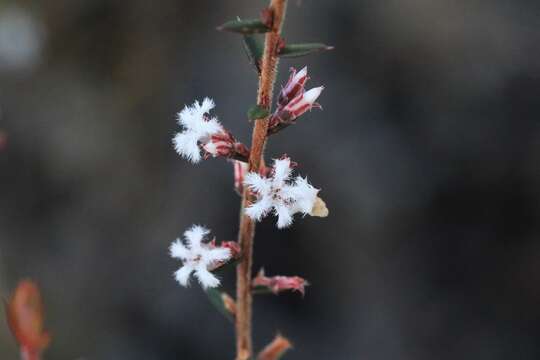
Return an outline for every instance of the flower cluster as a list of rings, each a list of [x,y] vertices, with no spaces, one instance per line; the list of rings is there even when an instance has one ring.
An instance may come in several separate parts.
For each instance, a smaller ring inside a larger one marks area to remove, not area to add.
[[[306,91],[304,87],[309,78],[307,74],[307,67],[305,67],[298,72],[293,68],[291,68],[291,74],[286,84],[281,91],[278,100],[278,106],[275,112],[272,116],[269,123],[268,133],[273,134],[290,125],[300,116],[314,107],[321,108],[320,104],[316,103],[316,101],[324,89],[323,85]]]
[[[203,288],[212,288],[217,287],[220,283],[219,279],[209,271],[214,269],[220,264],[224,263],[230,259],[232,255],[231,248],[223,246],[219,247],[215,246],[215,242],[209,243],[204,243],[203,240],[210,231],[202,226],[195,225],[183,233],[186,244],[183,243],[181,239],[177,239],[170,247],[170,256],[181,259],[184,265],[174,273],[176,279],[181,285],[186,286],[189,284],[189,278],[192,272],[194,273]]]
[[[247,173],[244,183],[249,189],[255,193],[258,200],[246,208],[246,214],[250,217],[259,221],[268,214],[273,211],[278,218],[277,227],[282,228],[290,226],[293,220],[293,215],[297,213],[309,214],[312,210],[316,202],[318,190],[308,183],[306,178],[299,176],[293,180],[291,179],[292,169],[290,157],[274,160],[274,164],[268,178],[253,172]]]
[[[214,101],[206,97],[202,102],[195,101],[191,106],[185,106],[178,116],[178,121],[183,130],[175,135],[173,142],[176,150],[182,157],[194,163],[210,157],[223,157],[232,160],[234,171],[234,188],[241,195],[247,188],[252,200],[244,209],[246,216],[258,221],[270,214],[277,216],[277,227],[281,229],[291,225],[295,214],[325,217],[328,211],[323,201],[317,195],[319,190],[308,183],[307,179],[300,176],[293,177],[292,172],[296,164],[287,156],[274,160],[272,167],[261,166],[259,172],[248,172],[249,149],[233,137],[210,112],[215,106]],[[203,241],[209,232],[205,227],[195,225],[184,233],[184,241],[177,239],[170,247],[170,256],[181,259],[183,266],[175,272],[175,278],[182,286],[187,286],[192,272],[204,289],[218,287],[220,281],[212,272],[233,258],[237,259],[241,256],[239,244],[233,241],[223,242],[218,247],[215,241]],[[323,90],[322,86],[305,91],[305,85],[308,79],[307,67],[297,72],[293,67],[287,83],[280,92],[275,113],[270,117],[268,134],[274,133],[293,123],[295,119],[314,107],[321,107],[316,101]],[[297,290],[303,294],[307,282],[299,277],[276,276],[268,279],[262,272],[254,279],[253,286],[266,287],[275,293],[288,289]]]
[[[174,148],[180,155],[193,163],[197,163],[202,159],[201,152],[203,152],[204,158],[222,156],[220,157],[237,158],[246,161],[249,156],[249,151],[245,145],[236,141],[232,134],[222,126],[216,117],[210,117],[209,113],[215,106],[214,101],[209,98],[205,98],[201,104],[196,100],[192,106],[185,106],[183,110],[178,114],[178,123],[185,129],[181,132],[177,133],[173,140]]]

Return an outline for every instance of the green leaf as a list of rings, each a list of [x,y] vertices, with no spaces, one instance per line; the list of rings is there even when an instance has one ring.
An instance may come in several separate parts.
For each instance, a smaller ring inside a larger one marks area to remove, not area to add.
[[[208,297],[211,304],[230,321],[234,323],[234,319],[230,312],[226,308],[222,297],[222,293],[218,290],[213,288],[208,288],[205,292]]]
[[[318,52],[331,50],[335,48],[322,43],[302,43],[300,44],[291,44],[287,45],[280,49],[279,54],[280,57],[284,57],[291,58],[303,56]]]
[[[255,105],[249,109],[247,114],[249,119],[251,120],[255,120],[265,118],[269,115],[269,111],[265,108],[258,105]]]
[[[226,31],[239,33],[243,34],[266,33],[271,29],[266,25],[259,19],[250,19],[244,20],[238,19],[236,20],[229,21],[216,28],[221,31]]]
[[[256,286],[252,288],[252,295],[260,295],[273,294],[271,290],[267,287],[261,286]]]
[[[255,66],[258,73],[262,72],[260,68],[264,49],[264,45],[260,38],[255,35],[243,35],[243,45],[249,60],[251,64]]]

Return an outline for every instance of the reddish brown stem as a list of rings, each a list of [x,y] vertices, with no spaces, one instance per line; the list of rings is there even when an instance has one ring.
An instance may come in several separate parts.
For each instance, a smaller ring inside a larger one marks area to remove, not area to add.
[[[252,306],[251,282],[253,247],[253,242],[255,227],[254,221],[244,214],[244,208],[251,203],[252,199],[248,191],[244,190],[242,200],[238,241],[241,247],[242,259],[237,267],[237,291],[236,314],[236,343],[237,353],[236,360],[247,360],[253,355],[251,328]],[[277,48],[280,41],[281,30],[286,10],[287,0],[271,0],[269,8],[272,18],[272,30],[265,35],[265,44],[259,81],[257,104],[269,110],[271,106],[273,89],[276,76],[276,70],[279,59],[277,55]],[[249,159],[249,170],[258,173],[263,162],[263,155],[268,129],[269,116],[256,120],[253,128],[251,149]]]

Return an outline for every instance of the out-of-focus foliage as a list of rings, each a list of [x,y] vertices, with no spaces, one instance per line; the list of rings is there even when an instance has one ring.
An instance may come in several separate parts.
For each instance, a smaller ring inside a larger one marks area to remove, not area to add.
[[[325,219],[306,217],[292,229],[277,231],[271,218],[258,226],[254,269],[264,266],[268,274],[298,274],[312,283],[304,299],[296,294],[258,298],[254,308],[256,349],[262,349],[279,330],[296,345],[285,359],[405,359],[476,360],[537,359],[540,309],[540,230],[538,223],[540,196],[540,77],[538,35],[539,1],[363,0],[321,1],[291,1],[284,30],[286,44],[301,40],[335,45],[334,51],[295,59],[281,59],[278,87],[286,82],[289,67],[308,66],[314,86],[326,85],[319,101],[325,110],[306,113],[300,122],[269,138],[267,162],[285,152],[294,159],[303,159],[297,170],[322,188],[321,195],[331,212]],[[215,31],[227,19],[256,17],[266,1],[190,1],[168,0],[26,1],[2,0],[0,10],[0,129],[9,139],[0,153],[0,288],[5,298],[24,276],[36,279],[47,302],[47,327],[55,336],[47,355],[51,359],[232,359],[235,343],[230,323],[210,307],[203,291],[181,288],[171,276],[178,264],[166,254],[170,242],[193,222],[206,224],[225,241],[236,238],[239,197],[234,193],[232,165],[212,159],[193,167],[178,156],[171,145],[177,111],[206,95],[215,99],[220,119],[244,143],[252,133],[245,112],[256,100],[257,75],[243,52],[242,37]],[[17,348],[6,325],[0,327],[0,359],[17,359]],[[223,272],[224,291],[234,293],[231,273]]]

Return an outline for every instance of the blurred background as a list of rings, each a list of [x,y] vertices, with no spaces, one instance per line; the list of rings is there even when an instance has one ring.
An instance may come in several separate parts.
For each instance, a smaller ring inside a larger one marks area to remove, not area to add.
[[[258,226],[254,271],[263,265],[269,275],[301,275],[311,282],[304,299],[297,294],[256,298],[254,344],[261,349],[279,330],[296,344],[286,359],[537,359],[540,354],[540,186],[540,2],[492,0],[358,0],[324,1],[303,0],[290,2],[284,34],[289,42],[321,41],[336,46],[333,52],[280,62],[280,84],[286,80],[289,66],[309,66],[311,86],[326,85],[320,101],[325,109],[304,115],[297,124],[269,140],[267,159],[286,153],[299,163],[298,171],[319,188],[331,211],[327,219],[307,217],[278,232],[271,217]],[[251,132],[245,111],[254,104],[257,78],[242,49],[240,36],[215,31],[216,26],[237,16],[256,17],[267,1],[89,0],[0,1],[0,296],[6,298],[21,278],[32,278],[40,284],[46,305],[47,327],[55,337],[45,359],[232,359],[234,355],[234,328],[210,306],[199,286],[180,288],[171,275],[181,264],[168,256],[168,245],[193,223],[206,224],[220,240],[236,239],[239,199],[233,190],[232,165],[219,159],[192,166],[174,152],[170,139],[179,129],[174,116],[184,105],[209,95],[217,102],[216,112],[223,124],[247,144]],[[1,314],[0,319],[0,359],[17,359],[17,348]],[[224,275],[225,290],[234,293],[234,272]]]

